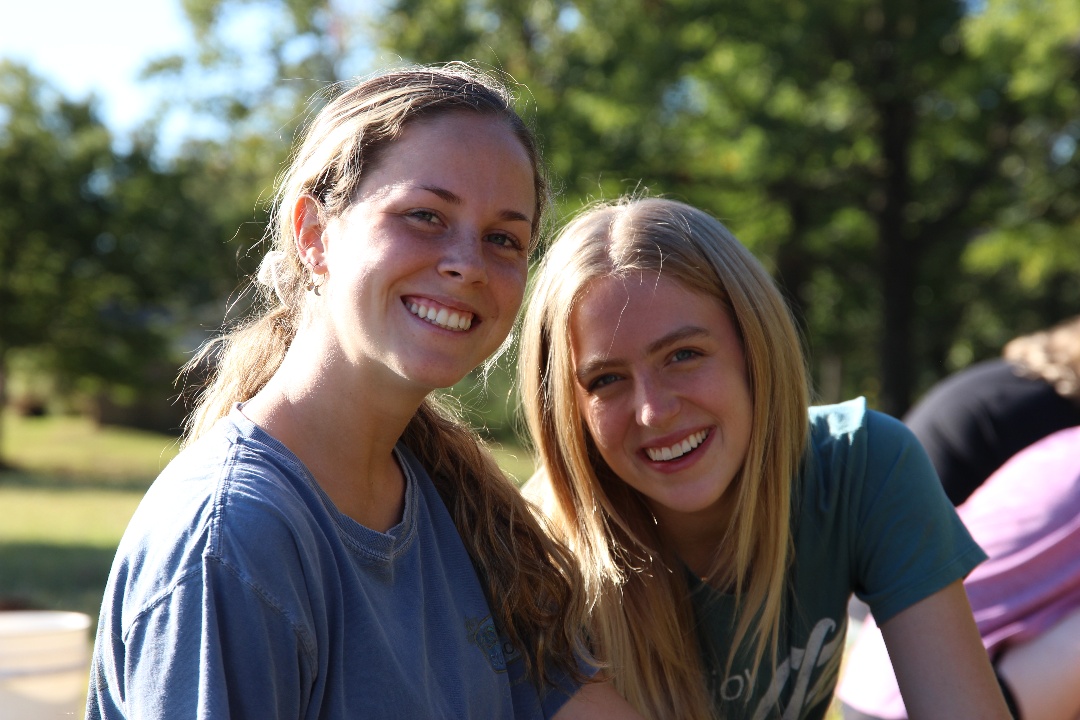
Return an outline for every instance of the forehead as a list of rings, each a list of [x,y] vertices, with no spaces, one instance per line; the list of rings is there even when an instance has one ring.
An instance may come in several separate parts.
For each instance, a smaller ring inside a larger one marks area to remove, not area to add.
[[[725,339],[734,336],[734,325],[726,308],[717,298],[699,292],[665,274],[650,272],[635,272],[596,278],[585,285],[573,306],[569,317],[571,349],[576,362],[585,356],[622,355],[636,355],[647,351],[652,343],[679,329],[693,325]]]
[[[450,173],[444,179],[448,182],[468,168],[488,164],[498,164],[503,170],[523,175],[531,190],[535,173],[532,159],[523,142],[504,119],[497,116],[466,111],[454,111],[417,119],[405,125],[398,137],[386,147],[375,169],[405,169],[414,173],[423,170],[433,174]],[[460,179],[464,183],[469,174]]]

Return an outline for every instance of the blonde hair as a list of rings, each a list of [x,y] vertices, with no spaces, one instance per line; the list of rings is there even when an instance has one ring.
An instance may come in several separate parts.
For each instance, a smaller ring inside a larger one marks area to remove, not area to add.
[[[692,290],[712,296],[730,312],[742,340],[754,408],[749,446],[744,464],[728,492],[733,494],[734,520],[716,553],[708,579],[715,587],[732,588],[740,606],[762,610],[739,615],[729,666],[741,641],[753,636],[755,667],[768,651],[775,662],[786,577],[793,551],[790,527],[793,483],[808,444],[809,388],[802,344],[786,303],[766,270],[715,218],[686,204],[659,198],[627,198],[589,208],[561,231],[542,262],[524,321],[519,369],[526,421],[548,484],[548,509],[580,559],[592,608],[590,629],[595,651],[611,668],[617,689],[640,711],[653,718],[703,718],[713,716],[684,569],[666,549],[642,495],[620,480],[601,458],[575,404],[570,339],[570,315],[586,287],[596,278],[648,271],[675,279]]]
[[[1003,358],[1021,367],[1025,375],[1051,384],[1058,394],[1080,405],[1080,315],[1062,322],[1048,329],[1012,339],[1003,349]]]
[[[280,183],[267,239],[275,246],[264,257],[255,286],[258,302],[241,326],[208,344],[183,372],[211,366],[212,374],[187,425],[187,442],[203,434],[238,402],[253,398],[279,368],[303,316],[308,279],[295,247],[292,209],[302,195],[316,199],[326,220],[347,212],[362,180],[409,124],[447,113],[473,113],[502,119],[520,140],[533,165],[536,203],[532,237],[535,243],[549,198],[537,140],[514,109],[514,99],[507,87],[471,66],[456,63],[438,67],[412,67],[374,76],[337,95],[314,117]],[[532,679],[542,684],[552,666],[580,679],[582,675],[577,659],[591,660],[580,635],[585,600],[580,572],[570,550],[552,539],[473,432],[462,425],[444,401],[428,396],[417,411],[401,437],[426,468],[449,511],[478,572],[498,627],[523,654]]]

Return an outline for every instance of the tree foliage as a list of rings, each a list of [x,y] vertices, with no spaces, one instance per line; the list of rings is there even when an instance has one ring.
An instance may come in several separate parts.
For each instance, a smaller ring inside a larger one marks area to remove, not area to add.
[[[86,297],[86,286],[98,273],[96,262],[105,244],[99,240],[108,208],[104,195],[113,164],[110,135],[87,104],[69,102],[43,84],[23,67],[5,62],[0,65],[0,271],[0,392],[7,358],[12,349],[45,345],[57,327],[74,324],[75,316],[91,301],[107,302],[108,290],[95,298]]]
[[[237,259],[221,218],[214,218],[212,198],[222,189],[211,184],[211,164],[200,157],[188,158],[165,167],[156,162],[153,143],[137,143],[125,153],[114,150],[112,133],[99,121],[92,103],[70,101],[24,67],[11,63],[0,64],[0,379],[14,351],[27,360],[32,373],[50,378],[52,389],[63,395],[120,395],[132,398],[152,387],[163,404],[178,362],[181,329],[191,324],[208,302],[217,305],[235,284]]]
[[[774,268],[804,319],[824,396],[869,393],[885,411],[901,414],[921,386],[963,361],[957,342],[985,353],[1028,324],[1056,318],[1017,318],[1008,305],[1041,306],[1046,282],[1079,262],[1076,236],[1077,14],[1074,4],[992,0],[978,9],[961,2],[911,3],[900,0],[841,0],[832,4],[767,0],[750,4],[721,0],[589,0],[516,3],[505,0],[396,0],[389,9],[384,42],[406,57],[426,63],[471,56],[502,69],[530,88],[553,166],[564,181],[569,205],[591,196],[610,196],[638,183],[713,211]],[[987,332],[984,318],[1000,315],[1016,321]],[[1058,308],[1080,310],[1075,294]],[[1008,277],[1019,265],[1027,284]],[[830,381],[829,368],[841,368],[840,382]]]
[[[1080,187],[1080,7],[1070,0],[1001,0],[912,3],[901,0],[762,0],[750,4],[724,0],[391,0],[375,5],[329,0],[183,0],[197,43],[191,54],[161,58],[147,67],[147,80],[171,88],[172,102],[120,153],[90,103],[71,102],[17,64],[0,65],[0,373],[12,349],[29,354],[65,388],[146,388],[156,366],[175,369],[177,348],[191,349],[218,322],[239,278],[255,269],[249,251],[264,234],[270,193],[299,123],[320,106],[326,85],[367,71],[370,56],[420,62],[472,59],[503,71],[522,86],[523,109],[540,130],[565,215],[590,199],[641,189],[685,200],[717,214],[776,273],[804,324],[822,400],[867,393],[878,407],[898,415],[933,379],[997,351],[1008,338],[1080,312]],[[179,106],[195,129],[169,155],[161,152],[160,135]],[[464,400],[480,419],[492,411],[482,393]]]

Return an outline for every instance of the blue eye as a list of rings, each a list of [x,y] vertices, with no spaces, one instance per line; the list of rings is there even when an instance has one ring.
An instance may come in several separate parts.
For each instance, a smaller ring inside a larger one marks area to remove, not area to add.
[[[690,349],[679,349],[673,353],[672,360],[676,362],[680,362],[692,359],[701,355],[698,352]]]
[[[497,232],[485,236],[485,241],[504,247],[508,247],[517,250],[521,250],[523,245],[514,237],[506,233],[501,233]]]
[[[428,210],[414,210],[409,213],[410,217],[412,217],[425,222],[432,223],[437,221],[438,217],[435,212]]]
[[[608,374],[600,375],[589,383],[587,388],[589,392],[592,392],[599,389],[616,382],[619,378],[616,374],[610,373]]]

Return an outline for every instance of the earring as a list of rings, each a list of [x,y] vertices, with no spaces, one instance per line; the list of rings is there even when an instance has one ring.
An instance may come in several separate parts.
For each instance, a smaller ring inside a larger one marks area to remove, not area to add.
[[[314,263],[311,266],[311,275],[305,289],[310,292],[314,292],[315,295],[321,297],[320,289],[325,282],[325,275],[321,276],[314,272],[318,265]]]

